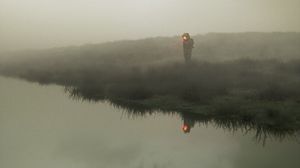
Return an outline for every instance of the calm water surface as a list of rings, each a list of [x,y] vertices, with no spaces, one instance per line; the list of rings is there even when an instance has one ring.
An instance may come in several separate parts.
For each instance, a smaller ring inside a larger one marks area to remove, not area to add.
[[[238,131],[234,133],[215,127],[211,124],[205,125],[196,125],[189,134],[184,134],[181,129],[183,121],[179,115],[165,115],[158,113],[154,115],[143,117],[129,117],[124,110],[115,108],[104,102],[94,103],[73,100],[69,98],[62,87],[53,85],[45,86],[14,79],[0,78],[0,168],[7,168],[114,168],[180,168],[184,167],[195,168],[288,168],[300,168],[300,145],[296,138],[286,139],[282,141],[269,139],[265,146],[255,141],[253,133],[245,134]]]

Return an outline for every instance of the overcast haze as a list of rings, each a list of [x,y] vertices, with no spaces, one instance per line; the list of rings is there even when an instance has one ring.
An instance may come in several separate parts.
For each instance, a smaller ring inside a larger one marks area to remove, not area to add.
[[[31,48],[44,48],[61,46],[78,45],[89,43],[95,43],[125,39],[134,39],[157,36],[170,36],[177,35],[183,32],[188,32],[195,34],[213,32],[240,32],[257,31],[261,32],[288,31],[300,31],[300,0],[0,0],[0,51],[17,50]]]

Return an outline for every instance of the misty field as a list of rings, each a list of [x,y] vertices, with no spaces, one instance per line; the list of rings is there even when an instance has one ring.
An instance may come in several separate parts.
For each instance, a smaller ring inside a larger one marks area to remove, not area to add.
[[[58,48],[46,50],[11,53],[16,58],[3,60],[0,65],[0,71],[3,76],[15,77],[42,84],[56,84],[64,86],[66,91],[72,98],[91,101],[109,101],[114,105],[138,113],[149,112],[157,110],[168,112],[175,111],[183,114],[187,113],[198,114],[202,119],[209,118],[229,126],[235,125],[271,131],[272,133],[281,135],[282,132],[292,135],[299,132],[300,122],[300,33],[242,33],[240,34],[210,34],[203,36],[195,36],[195,46],[192,63],[186,65],[183,60],[181,44],[177,37],[165,38],[155,38],[132,41],[122,41],[76,47]]]

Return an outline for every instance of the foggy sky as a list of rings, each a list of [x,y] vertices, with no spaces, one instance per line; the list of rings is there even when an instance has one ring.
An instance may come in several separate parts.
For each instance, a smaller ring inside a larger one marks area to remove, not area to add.
[[[258,31],[262,32],[287,31],[300,31],[300,0],[0,0],[0,51],[17,50],[31,48],[43,48],[74,45],[79,45],[89,43],[95,43],[125,39],[135,39],[156,36],[171,36],[180,34],[183,32],[189,32],[193,34],[212,32],[241,32]]]

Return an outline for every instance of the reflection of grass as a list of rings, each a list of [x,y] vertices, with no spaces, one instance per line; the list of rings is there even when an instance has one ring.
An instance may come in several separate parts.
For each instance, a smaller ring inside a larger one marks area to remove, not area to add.
[[[154,97],[149,99],[141,100],[115,99],[109,99],[113,106],[127,109],[127,112],[132,115],[141,115],[154,112],[158,110],[165,113],[174,113],[174,111],[182,115],[182,118],[201,123],[213,122],[218,127],[234,131],[238,129],[242,129],[246,133],[253,129],[256,133],[255,137],[256,140],[265,144],[268,137],[270,137],[281,140],[287,137],[294,137],[299,133],[300,125],[300,112],[299,114],[300,104],[295,102],[289,101],[280,102],[247,100],[239,97],[218,97],[214,99],[207,105],[201,105],[194,103],[190,103],[178,98],[166,96],[167,97]]]
[[[17,77],[44,84],[53,83],[64,85],[71,97],[94,101],[106,100],[110,101],[113,105],[128,109],[133,114],[142,114],[159,110],[163,112],[175,111],[181,114],[184,119],[189,114],[194,114],[191,120],[195,120],[196,122],[211,121],[215,122],[218,126],[233,129],[240,126],[246,130],[257,130],[257,139],[264,139],[262,135],[266,135],[270,134],[279,137],[286,135],[293,135],[297,133],[300,127],[300,62],[296,60],[288,62],[282,62],[274,60],[263,60],[259,61],[244,59],[242,60],[230,61],[218,63],[194,62],[188,65],[181,63],[152,64],[150,65],[134,66],[126,65],[122,66],[113,64],[97,66],[93,65],[84,67],[76,66],[62,65],[52,69],[40,65],[36,66],[31,63],[26,64],[22,66],[18,65],[2,69],[2,74]]]
[[[300,115],[299,111],[300,107],[300,104],[293,102],[288,101],[282,102],[260,101],[256,101],[246,100],[238,98],[232,97],[218,97],[213,100],[207,105],[201,105],[194,103],[190,103],[180,99],[172,97],[167,96],[165,97],[154,97],[149,99],[141,100],[135,100],[111,98],[110,101],[117,106],[128,108],[128,110],[134,110],[138,111],[145,110],[151,110],[172,111],[185,112],[212,116],[212,115],[218,118],[242,119],[246,121],[252,121],[256,123],[261,125],[278,126],[288,128],[300,128]]]

